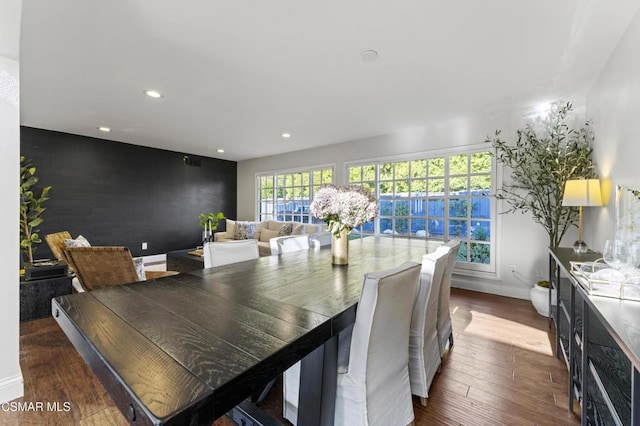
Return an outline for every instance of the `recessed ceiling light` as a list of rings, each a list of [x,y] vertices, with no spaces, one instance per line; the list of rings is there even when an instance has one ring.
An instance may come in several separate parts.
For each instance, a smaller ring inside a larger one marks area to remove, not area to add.
[[[378,57],[379,56],[377,51],[373,50],[365,50],[360,53],[361,59],[364,62],[371,62],[375,61]]]
[[[152,98],[162,98],[163,96],[160,92],[153,90],[147,90],[143,92],[148,96]]]
[[[111,128],[102,126],[101,126],[97,128],[99,129],[98,130],[102,131],[103,132],[111,132]]]
[[[284,138],[290,138],[291,136],[291,134],[287,133],[282,133],[281,137],[282,136]]]
[[[217,152],[219,153],[223,153],[226,151],[223,149],[217,149]]]

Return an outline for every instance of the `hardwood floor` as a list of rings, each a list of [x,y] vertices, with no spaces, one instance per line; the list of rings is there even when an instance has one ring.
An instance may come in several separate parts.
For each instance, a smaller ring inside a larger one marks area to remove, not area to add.
[[[538,315],[529,302],[452,288],[451,305],[455,344],[452,351],[445,356],[441,371],[435,378],[431,388],[428,407],[424,408],[414,398],[415,425],[579,425],[579,405],[575,405],[575,414],[569,413],[566,388],[567,370],[563,362],[554,357],[554,331],[548,332],[547,319]],[[48,318],[21,324],[20,337],[21,346],[20,359],[25,385],[25,396],[15,401],[25,403],[43,402],[43,410],[23,412],[0,411],[0,425],[123,425],[127,423],[99,382],[88,368],[52,318]],[[276,386],[265,403],[267,411],[277,415],[280,404],[280,389]],[[231,421],[223,417],[215,422],[216,426],[234,425]],[[48,411],[46,404],[58,402],[58,411]],[[65,412],[65,403],[70,403],[69,410]]]

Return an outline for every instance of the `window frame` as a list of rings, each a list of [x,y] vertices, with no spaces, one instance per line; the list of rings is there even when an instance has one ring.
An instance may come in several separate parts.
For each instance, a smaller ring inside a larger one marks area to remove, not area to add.
[[[318,183],[314,182],[314,172],[331,170],[331,184],[335,184],[336,180],[336,169],[335,164],[325,164],[306,167],[259,172],[255,174],[255,189],[254,200],[256,201],[254,214],[255,220],[259,221],[270,220],[294,221],[304,223],[320,223],[308,210],[299,212],[294,211],[290,212],[285,211],[281,213],[278,210],[279,206],[279,202],[298,204],[310,204],[313,199],[316,188],[330,183],[322,182]],[[309,173],[308,181],[308,185],[303,184],[299,185],[293,184],[289,186],[287,176],[292,175]],[[264,189],[261,182],[265,178],[269,179],[273,182],[272,193],[272,198],[263,200],[262,195]],[[291,191],[295,194],[296,189],[302,189],[307,188],[307,195],[303,197],[287,196],[288,192]],[[269,202],[271,211],[262,212],[263,205],[269,206]],[[285,177],[284,185],[280,185],[279,177]],[[286,193],[284,197],[279,197],[278,192],[282,190]],[[283,215],[283,219],[279,219],[279,215]]]
[[[442,198],[444,205],[444,218],[447,225],[451,219],[449,213],[450,200],[465,198],[467,202],[465,221],[469,230],[472,221],[489,222],[490,235],[488,240],[473,240],[470,230],[462,239],[469,249],[471,243],[488,244],[490,260],[487,264],[469,262],[469,253],[466,262],[456,261],[456,272],[476,276],[484,276],[497,279],[499,268],[499,252],[498,241],[500,221],[498,210],[498,203],[494,195],[501,182],[501,174],[491,148],[484,144],[464,147],[426,151],[409,154],[356,160],[344,163],[344,180],[346,185],[350,184],[350,168],[357,166],[370,166],[375,165],[376,172],[375,183],[375,196],[380,202],[380,168],[382,164],[393,163],[393,175],[391,180],[383,181],[393,183],[397,182],[396,173],[396,163],[409,162],[408,178],[400,177],[400,180],[408,180],[409,184],[406,199],[410,209],[405,216],[397,216],[394,211],[396,195],[394,188],[391,198],[392,214],[383,217],[379,215],[374,222],[374,232],[364,234],[385,237],[395,236],[381,233],[381,220],[391,219],[392,227],[392,232],[396,230],[397,219],[407,220],[408,235],[394,235],[400,238],[426,238],[448,240],[455,237],[449,237],[449,226],[444,226],[444,232],[441,238],[416,236],[412,235],[412,230],[411,220],[425,219],[425,229],[429,228],[429,208],[428,186],[429,182],[429,160],[435,158],[445,158],[444,187]],[[472,218],[471,200],[478,197],[472,195],[469,189],[466,195],[461,197],[451,194],[450,187],[450,179],[465,176],[467,180],[467,189],[471,183],[471,177],[480,175],[489,175],[491,183],[486,196],[490,201],[490,214],[488,219],[482,218]],[[424,198],[425,216],[412,216],[412,201],[423,198],[412,195],[411,181],[413,180],[411,168],[411,161],[426,160],[427,166],[426,176],[427,193]],[[491,157],[491,170],[487,173],[480,172],[472,173],[471,168],[471,159],[473,154],[488,152]],[[458,155],[467,155],[467,173],[452,175],[450,169],[450,157]],[[362,182],[362,175],[360,182],[352,182],[356,184]]]

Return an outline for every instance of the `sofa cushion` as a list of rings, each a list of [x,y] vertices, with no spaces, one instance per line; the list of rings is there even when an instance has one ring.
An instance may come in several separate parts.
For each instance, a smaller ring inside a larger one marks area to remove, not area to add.
[[[300,235],[304,233],[305,229],[305,225],[302,224],[292,223],[292,230],[290,234],[287,235]]]
[[[272,230],[276,230],[277,232],[280,228],[284,223],[285,222],[281,222],[273,220],[269,220],[268,222],[267,220],[267,229]]]
[[[306,234],[311,234],[315,233],[320,232],[321,228],[321,226],[320,225],[308,224],[304,224],[303,227]],[[294,232],[295,234],[295,230],[294,228]]]
[[[287,236],[292,234],[293,228],[293,224],[289,223],[282,225],[278,231],[278,236]]]
[[[260,257],[261,256],[268,256],[272,255],[270,243],[268,242],[258,242],[258,248]]]
[[[278,231],[274,230],[266,229],[262,229],[259,236],[259,241],[262,242],[268,242],[272,238],[278,237]]]

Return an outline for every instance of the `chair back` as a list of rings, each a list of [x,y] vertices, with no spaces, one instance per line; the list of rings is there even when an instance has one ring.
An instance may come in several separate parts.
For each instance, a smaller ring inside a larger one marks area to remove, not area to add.
[[[45,235],[45,239],[52,253],[56,258],[56,259],[64,261],[68,264],[69,268],[72,272],[75,272],[75,266],[72,262],[67,254],[65,247],[65,240],[72,239],[72,237],[68,231],[63,231],[59,232]]]
[[[309,235],[309,243],[312,248],[319,248],[325,246],[331,245],[332,241],[332,233],[328,231],[321,231]]]
[[[413,413],[408,370],[408,358],[409,336],[413,304],[420,275],[421,265],[414,262],[406,262],[400,266],[385,271],[365,274],[364,284],[358,306],[350,347],[348,374],[353,381],[360,384],[358,388],[365,391],[363,395],[354,395],[336,400],[336,415],[352,411],[341,405],[347,400],[366,400],[365,412],[369,423],[391,424],[395,422],[406,424],[402,421],[408,418],[413,419]],[[335,424],[353,424],[348,417]]]
[[[257,241],[253,239],[247,240],[242,240],[223,242],[210,242],[205,244],[203,248],[204,253],[204,264],[205,268],[213,267],[250,260],[259,258]]]
[[[296,236],[292,236],[282,237],[277,239],[278,248],[279,254],[298,251],[307,250],[310,248],[308,235],[298,235]]]
[[[124,247],[91,246],[93,247],[67,247],[66,251],[76,267],[76,274],[80,282],[85,289],[91,291],[108,286],[118,285],[136,282],[140,280],[129,249]]]
[[[446,349],[447,341],[452,334],[452,329],[449,302],[451,288],[452,274],[460,247],[461,241],[457,239],[453,239],[439,247],[439,250],[445,250],[447,246],[449,249],[447,260],[447,264],[444,272],[441,286],[438,307],[438,316],[437,327],[439,338],[441,355]]]
[[[410,332],[409,353],[409,371],[412,394],[424,398],[428,397],[428,390],[438,368],[441,362],[437,329],[438,308],[441,284],[446,267],[450,249],[447,245],[432,253],[423,255],[419,286],[414,302]]]

